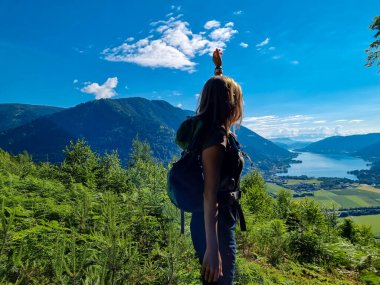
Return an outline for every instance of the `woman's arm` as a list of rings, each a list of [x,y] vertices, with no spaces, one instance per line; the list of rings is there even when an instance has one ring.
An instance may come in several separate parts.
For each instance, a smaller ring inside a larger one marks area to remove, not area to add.
[[[219,250],[217,223],[218,217],[217,206],[217,194],[220,178],[220,173],[223,156],[223,146],[219,145],[213,145],[203,150],[202,155],[202,159],[204,179],[204,214],[206,238],[206,251],[203,259],[202,270],[202,275],[204,274],[205,281],[212,282],[216,282],[221,274],[222,276],[222,262]]]
[[[214,76],[218,75],[222,76],[222,60],[221,55],[222,57],[222,53],[221,49],[218,48],[217,47],[213,53],[213,61],[215,65]]]

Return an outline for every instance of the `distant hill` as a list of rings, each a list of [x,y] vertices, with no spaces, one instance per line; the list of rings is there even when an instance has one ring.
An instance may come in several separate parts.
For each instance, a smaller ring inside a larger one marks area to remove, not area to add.
[[[162,100],[150,100],[137,97],[132,98],[111,99],[103,99],[86,102],[50,115],[44,116],[18,127],[0,132],[0,147],[15,154],[25,150],[32,154],[34,160],[57,162],[62,161],[64,148],[70,141],[82,137],[86,139],[91,146],[93,150],[101,154],[108,150],[117,149],[124,164],[128,158],[133,138],[138,134],[139,138],[149,142],[156,158],[167,162],[174,155],[179,155],[180,149],[174,142],[175,133],[180,124],[187,116],[194,112],[175,107]],[[246,148],[246,152],[250,154],[254,160],[267,160],[273,163],[279,160],[286,160],[293,156],[290,152],[277,146],[271,142],[242,126],[238,134],[239,140]]]
[[[268,158],[271,160],[278,160],[285,159],[289,158],[290,152],[285,149],[278,146],[269,140],[266,139],[254,132],[245,127],[241,127],[240,130],[236,131],[239,141],[242,145],[244,151],[251,154],[254,158],[259,159],[264,159]]]
[[[297,141],[293,139],[284,137],[285,138],[281,138],[269,139],[273,142],[279,146],[286,149],[294,149],[306,147],[308,145],[312,143],[313,142],[301,141]]]
[[[370,146],[376,143],[380,142],[380,133],[371,133],[369,134],[361,135],[339,136],[328,137],[328,138],[315,142],[305,147],[300,149],[295,149],[301,151],[305,151],[324,154],[346,154],[353,155],[361,150]]]
[[[38,105],[23,104],[13,103],[4,103],[0,105],[0,131],[1,131],[17,127],[27,123],[39,117],[57,112],[65,109],[64,108],[48,106]]]
[[[380,142],[379,142],[372,144],[356,152],[356,153],[354,154],[367,159],[375,159],[373,158],[379,159],[380,157]]]

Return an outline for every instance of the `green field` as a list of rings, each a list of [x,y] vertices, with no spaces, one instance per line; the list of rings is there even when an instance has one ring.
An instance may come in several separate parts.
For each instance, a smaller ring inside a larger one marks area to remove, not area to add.
[[[326,207],[332,207],[333,204],[339,208],[373,207],[380,206],[380,193],[362,190],[355,188],[350,188],[346,189],[319,190],[314,192],[314,197],[310,197],[318,201],[322,205]],[[287,189],[285,188],[274,183],[266,183],[266,192],[276,194],[281,189]],[[292,194],[296,193],[293,190],[288,189]],[[303,199],[302,197],[300,198],[294,198],[297,199]]]
[[[282,187],[274,183],[268,183],[264,184],[266,185],[266,190],[268,193],[277,194],[281,189],[285,189],[286,188]],[[285,190],[289,190],[292,194],[295,192],[289,189],[287,189]]]
[[[351,217],[354,221],[355,222],[362,225],[371,225],[373,233],[376,235],[374,236],[380,237],[380,215],[367,215],[363,216],[351,216]]]
[[[370,207],[380,206],[380,193],[371,192],[353,188],[347,189],[322,190],[314,191],[314,199],[321,203],[322,205],[327,206],[330,202],[326,204],[326,202],[331,201],[340,208]]]
[[[337,208],[344,208],[367,207],[380,206],[380,193],[362,190],[354,188],[350,188],[346,189],[320,190],[314,192],[314,197],[309,197],[314,199],[323,206],[327,208],[331,208],[334,206]],[[378,215],[371,215],[355,216],[351,216],[353,220],[357,223],[361,225],[371,225],[373,232],[375,236],[380,237],[380,214]],[[287,189],[280,186],[273,183],[266,183],[266,189],[268,193],[276,194],[281,189]],[[296,193],[293,190],[288,189],[292,194]],[[296,199],[305,199],[302,197],[300,198],[293,198]]]
[[[286,184],[289,185],[293,185],[301,183],[315,184],[319,184],[318,185],[322,182],[316,179],[309,179],[305,180],[297,179],[288,179]]]

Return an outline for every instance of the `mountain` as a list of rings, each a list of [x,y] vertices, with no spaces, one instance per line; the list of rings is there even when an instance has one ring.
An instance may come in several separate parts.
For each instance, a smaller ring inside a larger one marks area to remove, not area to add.
[[[39,117],[57,112],[63,110],[64,108],[48,106],[38,105],[23,104],[11,103],[0,104],[0,131],[17,127],[27,123]]]
[[[137,133],[141,140],[147,140],[150,144],[155,156],[162,161],[169,161],[173,155],[180,155],[180,149],[174,142],[175,133],[181,122],[194,112],[175,107],[162,100],[150,100],[137,97],[132,98],[112,99],[103,99],[91,101],[42,117],[18,127],[0,132],[0,147],[14,154],[26,150],[32,155],[34,160],[57,162],[62,161],[64,157],[62,150],[70,141],[81,137],[85,138],[94,151],[101,154],[116,148],[124,164],[131,149],[133,139]],[[239,140],[245,147],[246,152],[251,155],[254,160],[268,160],[274,162],[288,159],[293,156],[290,152],[277,146],[271,142],[242,126],[238,134]]]
[[[337,136],[329,137],[313,143],[305,147],[300,149],[295,149],[298,151],[305,151],[317,153],[334,154],[348,154],[353,155],[362,149],[366,148],[373,144],[380,142],[380,133],[369,133],[371,134],[359,135],[341,136]]]
[[[356,155],[366,159],[379,159],[380,157],[380,142],[378,142],[361,149],[355,153]]]
[[[250,154],[256,159],[262,160],[266,159],[275,160],[283,160],[288,159],[291,154],[285,149],[278,146],[269,140],[262,137],[256,133],[247,128],[242,126],[240,130],[236,131],[239,141],[243,147],[243,151],[244,151]]]
[[[279,146],[286,149],[293,149],[306,147],[308,145],[312,143],[313,142],[301,141],[297,141],[290,138],[283,137],[285,138],[279,138],[269,139],[273,142]]]

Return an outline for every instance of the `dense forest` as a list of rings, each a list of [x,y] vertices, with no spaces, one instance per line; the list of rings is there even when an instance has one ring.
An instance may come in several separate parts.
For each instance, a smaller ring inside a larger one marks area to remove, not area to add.
[[[117,151],[95,154],[85,140],[79,139],[64,148],[64,161],[57,164],[46,162],[33,162],[32,157],[26,152],[16,155],[0,150],[0,284],[199,284],[200,270],[191,241],[188,224],[190,215],[186,215],[186,228],[184,236],[180,234],[180,213],[171,203],[166,194],[166,176],[168,167],[154,159],[149,144],[135,138],[127,167],[123,167]],[[266,193],[264,181],[259,171],[252,171],[244,176],[241,184],[243,192],[242,205],[247,220],[248,232],[241,232],[237,226],[238,255],[237,259],[236,284],[380,284],[380,242],[375,240],[369,227],[356,225],[351,219],[338,219],[337,211],[327,211],[310,199],[293,200],[289,191],[280,191],[275,199]]]

